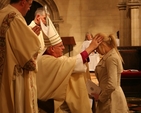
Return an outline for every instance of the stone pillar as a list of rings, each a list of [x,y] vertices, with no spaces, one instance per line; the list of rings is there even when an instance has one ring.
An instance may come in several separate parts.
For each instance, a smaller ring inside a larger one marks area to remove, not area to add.
[[[120,12],[119,11],[120,15],[120,23],[119,34],[120,46],[129,46],[130,44],[130,38],[131,40],[130,35],[130,19],[128,18],[127,17],[126,2],[125,0],[121,0],[118,5],[118,8]]]
[[[131,43],[131,46],[139,46],[140,44],[140,33],[139,29],[140,31],[139,27],[140,23],[139,18],[139,7],[141,4],[138,0],[129,0],[129,2],[127,4],[129,12],[129,16],[131,16],[128,18],[131,18],[131,41],[130,39]]]

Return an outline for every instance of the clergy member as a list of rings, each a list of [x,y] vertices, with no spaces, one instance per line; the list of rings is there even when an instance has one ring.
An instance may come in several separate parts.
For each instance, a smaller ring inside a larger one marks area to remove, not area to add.
[[[63,51],[65,48],[61,39],[50,19],[48,16],[48,20],[49,24],[47,27],[41,22],[41,26],[43,31],[43,33],[46,37],[45,44],[46,42],[47,48],[44,54],[38,61],[37,85],[38,91],[38,99],[43,100],[41,101],[46,101],[49,99],[54,99],[55,103],[55,113],[61,113],[61,111],[66,109],[60,109],[63,107],[61,107],[65,102],[71,112],[72,113],[92,113],[87,90],[84,78],[84,75],[86,71],[86,68],[85,63],[87,62],[87,58],[92,51],[101,43],[103,38],[98,36],[95,36],[90,45],[84,51],[77,55],[73,57],[69,57],[63,56]],[[45,31],[48,30],[48,32]]]

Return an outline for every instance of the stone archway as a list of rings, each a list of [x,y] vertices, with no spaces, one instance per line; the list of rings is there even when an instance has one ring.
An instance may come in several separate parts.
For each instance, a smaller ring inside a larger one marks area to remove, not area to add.
[[[54,1],[52,0],[33,0],[33,3],[31,9],[27,14],[25,17],[25,18],[27,22],[28,25],[31,21],[32,21],[34,17],[34,13],[37,8],[42,6],[47,5],[49,13],[50,13],[50,17],[58,32],[59,32],[59,23],[63,22],[63,20],[59,13],[59,11]],[[0,9],[7,5],[8,4],[10,0],[0,0]]]
[[[58,32],[59,34],[59,23],[62,22],[63,22],[63,20],[59,14],[58,8],[57,7],[54,1],[52,0],[34,0],[33,3],[33,4],[30,11],[28,12],[25,18],[26,19],[28,24],[32,21],[34,17],[34,14],[35,10],[39,7],[43,7],[41,6],[47,5],[47,8],[50,14],[50,17],[54,25]]]
[[[33,3],[31,9],[28,13],[29,15],[29,12],[31,17],[33,14],[34,11],[35,13],[35,10],[39,7],[46,5],[47,5],[47,8],[50,14],[50,17],[53,22],[53,23],[57,23],[62,22],[62,18],[60,17],[58,9],[56,5],[53,0],[33,0]]]
[[[53,21],[59,21],[63,19],[60,17],[58,9],[54,1],[52,0],[33,0],[35,1],[42,5],[42,6],[47,5],[49,13],[50,13],[50,16]]]
[[[59,23],[63,22],[63,20],[59,13],[59,11],[54,1],[52,0],[33,0],[35,1],[42,5],[42,6],[47,5],[48,10],[50,14],[50,17],[55,27],[59,34]]]

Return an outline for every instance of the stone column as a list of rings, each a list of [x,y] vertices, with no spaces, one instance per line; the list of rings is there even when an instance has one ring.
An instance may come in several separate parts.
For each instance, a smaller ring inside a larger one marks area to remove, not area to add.
[[[125,0],[121,0],[118,5],[118,8],[120,12],[120,23],[119,34],[120,46],[129,46],[130,44],[130,19],[128,18],[127,17],[126,2]]]
[[[141,4],[139,1],[140,0],[129,0],[129,2],[127,4],[129,12],[129,13],[131,20],[131,46],[139,46],[140,44],[140,32],[139,29],[140,31],[139,26],[140,25],[139,18],[139,8]]]

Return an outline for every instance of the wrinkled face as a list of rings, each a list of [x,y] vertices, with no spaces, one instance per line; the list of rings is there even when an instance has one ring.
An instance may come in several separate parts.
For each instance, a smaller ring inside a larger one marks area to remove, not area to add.
[[[60,43],[52,47],[53,51],[53,56],[58,57],[62,56],[63,55],[63,51],[65,48],[62,42],[60,42]]]
[[[46,25],[46,15],[40,15],[40,18],[45,25]]]
[[[23,0],[23,10],[22,15],[25,16],[28,11],[29,11],[32,4],[33,0]]]
[[[92,40],[92,37],[89,33],[87,36],[88,40]]]
[[[44,13],[43,15],[37,14],[36,18],[37,18],[36,20],[37,24],[41,25],[40,24],[40,19],[44,24],[45,26],[46,24],[46,15]]]
[[[87,34],[87,36],[86,34],[87,40],[92,40],[92,38],[91,34]]]

